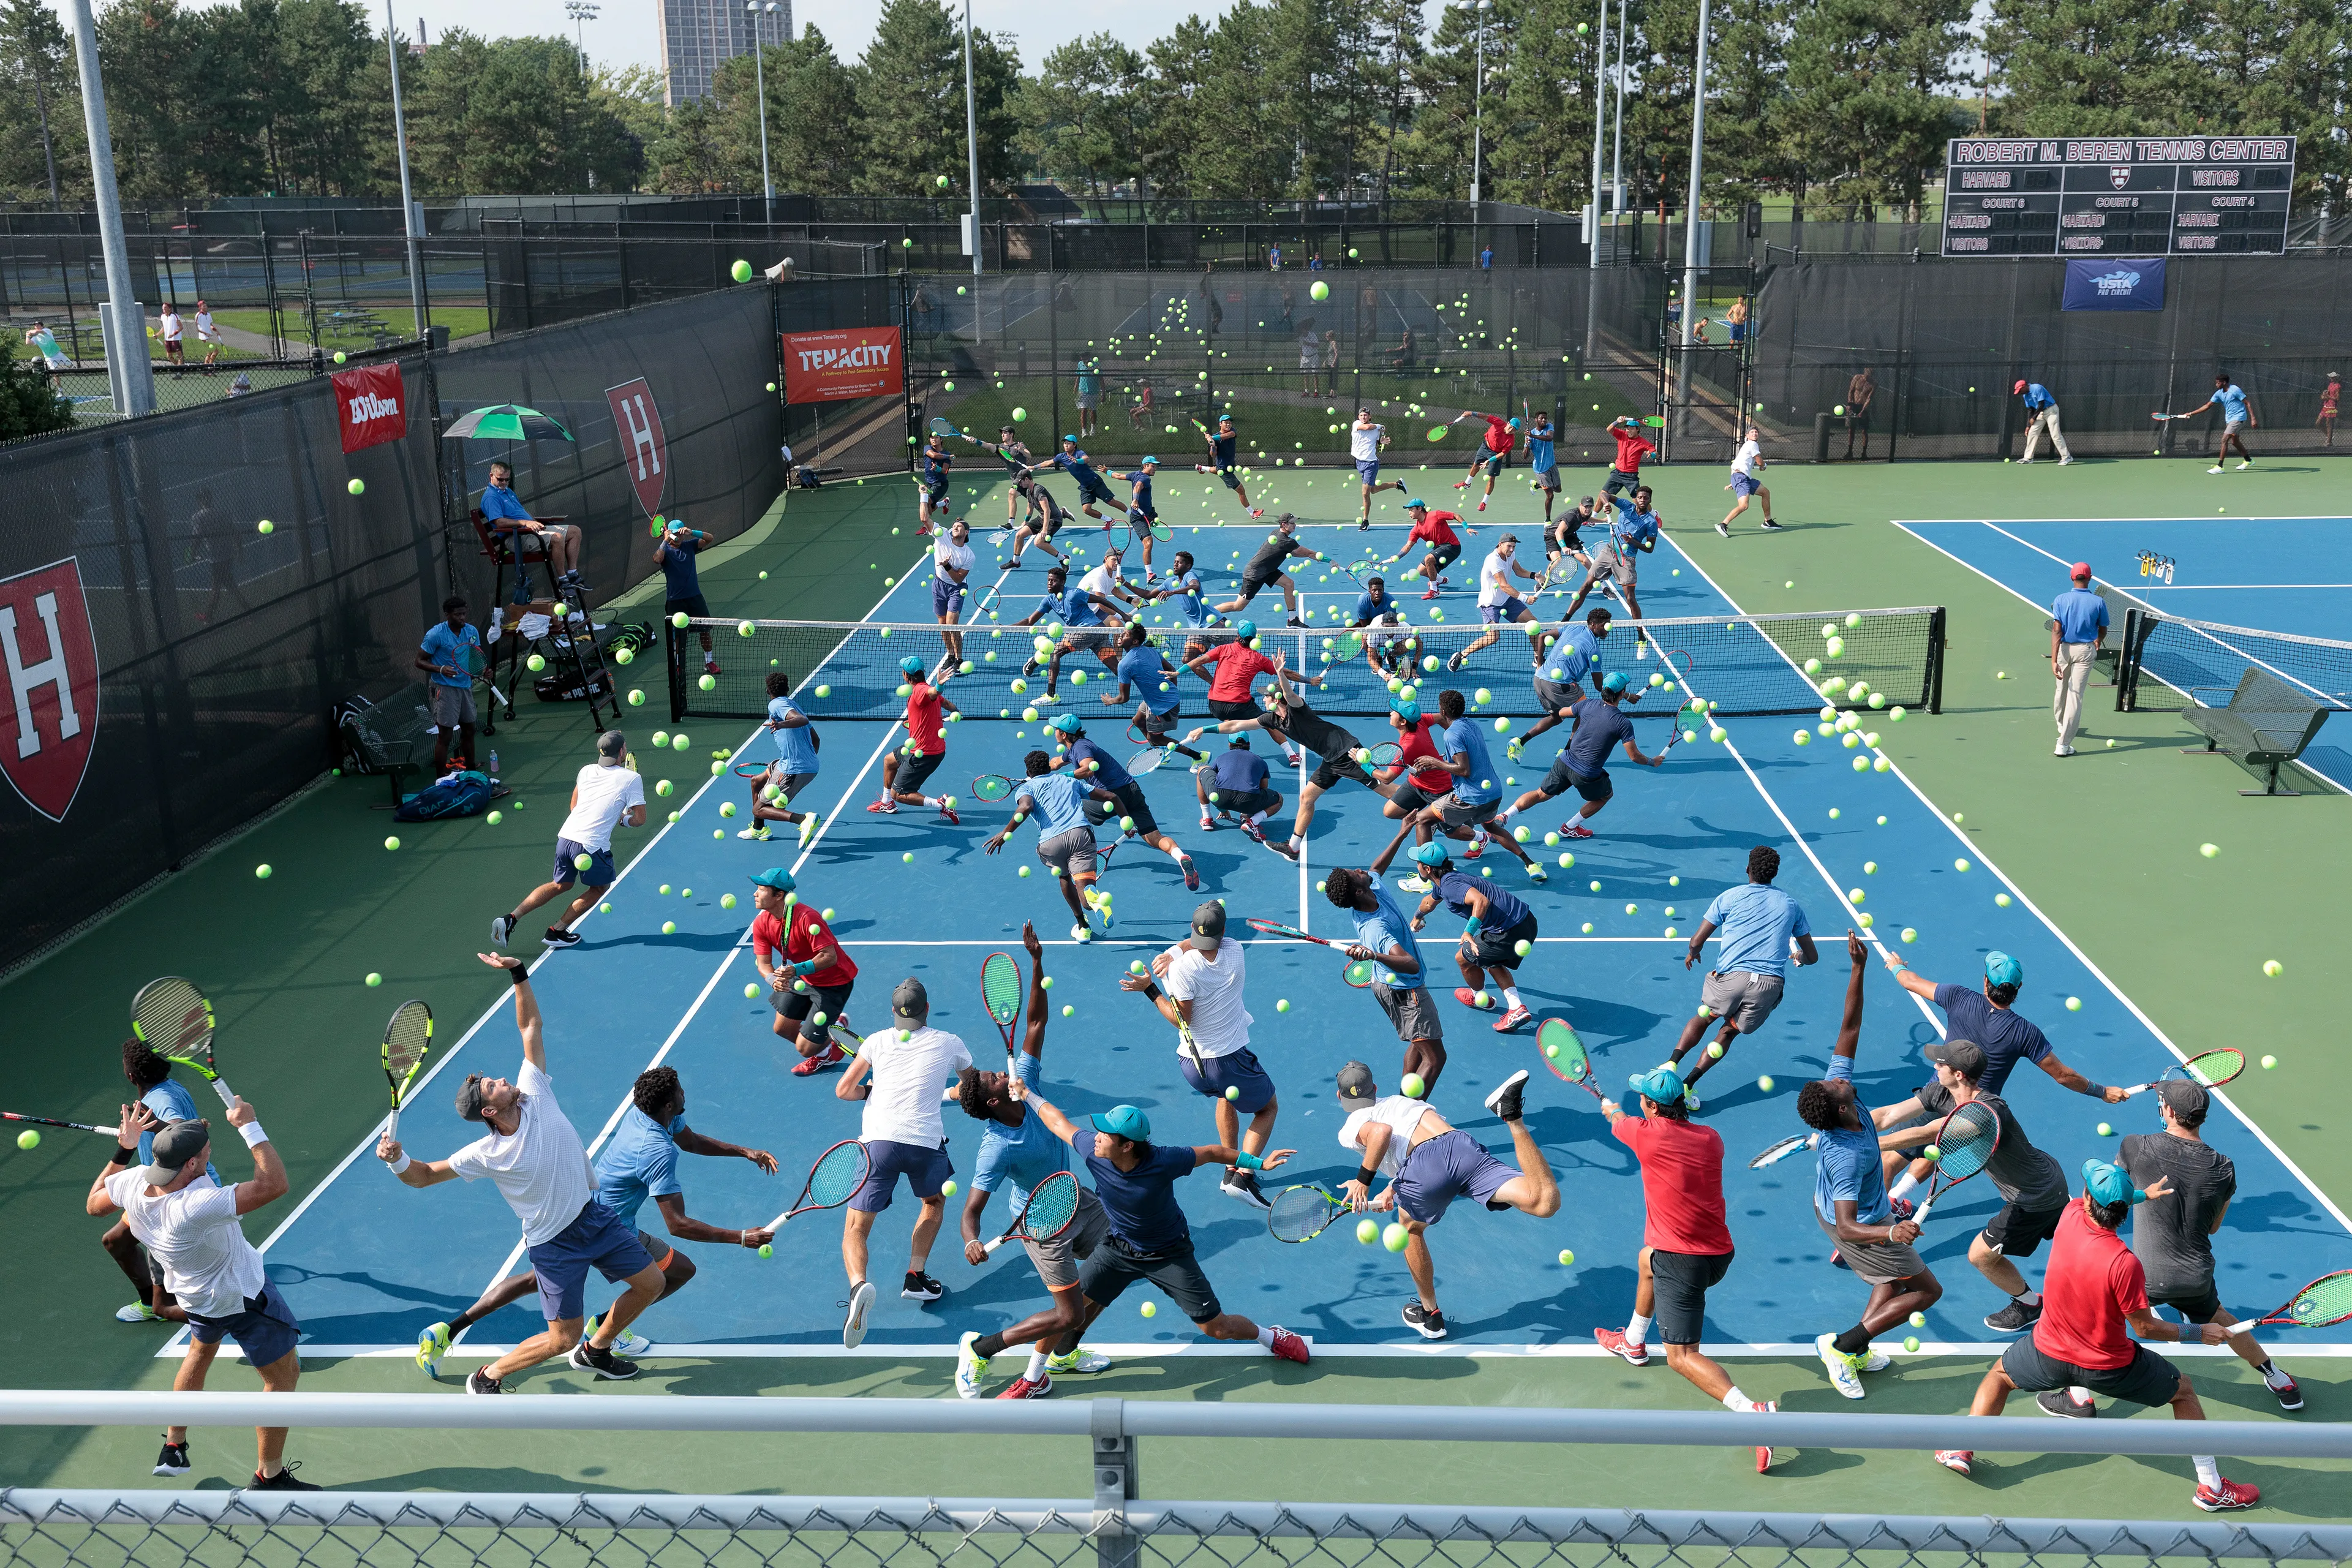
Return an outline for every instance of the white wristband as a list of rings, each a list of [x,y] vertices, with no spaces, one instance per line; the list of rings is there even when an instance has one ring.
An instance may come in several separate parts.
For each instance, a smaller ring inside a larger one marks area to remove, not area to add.
[[[412,1158],[404,1153],[396,1163],[390,1165],[389,1170],[395,1175],[402,1173],[414,1163]]]
[[[244,1125],[238,1131],[248,1147],[257,1147],[262,1143],[268,1142],[268,1136],[258,1122],[255,1121]]]

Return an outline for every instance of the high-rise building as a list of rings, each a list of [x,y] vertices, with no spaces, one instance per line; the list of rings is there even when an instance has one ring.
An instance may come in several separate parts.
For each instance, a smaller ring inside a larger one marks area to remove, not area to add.
[[[711,97],[713,75],[723,61],[751,51],[755,37],[761,45],[774,46],[793,37],[791,0],[776,0],[772,6],[763,0],[757,10],[748,8],[744,0],[656,0],[662,40],[662,61],[667,85],[667,102],[672,106]]]

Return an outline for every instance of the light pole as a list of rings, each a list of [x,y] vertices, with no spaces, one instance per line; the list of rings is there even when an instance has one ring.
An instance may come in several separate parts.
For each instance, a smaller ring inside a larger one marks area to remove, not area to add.
[[[763,9],[760,0],[747,0],[745,10],[751,22],[762,172],[763,195],[763,221],[772,221],[772,181],[771,177],[764,79],[764,47],[761,26]],[[773,0],[768,0],[763,12],[772,14],[779,8]]]
[[[1608,39],[1608,0],[1600,0],[1601,34],[1596,42],[1595,70],[1595,105],[1591,162],[1591,180],[1587,234],[1589,251],[1586,354],[1589,361],[1597,347],[1597,324],[1601,259],[1601,182]]]
[[[973,28],[971,0],[965,0],[964,56],[967,117],[968,170],[971,206],[968,220],[967,247],[971,258],[971,270],[976,283],[984,269],[981,232],[981,187],[977,137]],[[974,310],[979,309],[978,297],[974,296]]]
[[[109,329],[106,344],[110,386],[117,411],[126,416],[153,413],[156,405],[152,364],[146,344],[143,307],[132,298],[130,267],[116,183],[96,31],[89,0],[69,0],[69,15],[74,36],[108,291],[104,318]]]
[[[597,18],[602,7],[592,0],[564,0],[563,9],[567,16],[575,22],[575,32],[582,60],[582,73],[584,79],[588,74],[584,46],[584,21]]]
[[[402,190],[406,257],[410,278],[415,337],[429,342],[429,329],[421,260],[422,208],[414,201],[404,129],[404,119],[400,81],[398,40],[395,34],[390,0],[386,0],[387,39],[396,146]]]
[[[1699,213],[1701,191],[1704,114],[1710,14],[1709,0],[1701,0],[1694,74],[1694,111],[1685,220],[1685,252],[1683,288],[1682,340],[1686,347],[1696,342],[1696,298],[1700,248]]]
[[[1474,85],[1474,153],[1470,195],[1473,207],[1472,220],[1475,226],[1477,219],[1476,206],[1481,199],[1481,178],[1483,156],[1483,96],[1485,26],[1491,0],[1475,0],[1476,28],[1475,68]]]

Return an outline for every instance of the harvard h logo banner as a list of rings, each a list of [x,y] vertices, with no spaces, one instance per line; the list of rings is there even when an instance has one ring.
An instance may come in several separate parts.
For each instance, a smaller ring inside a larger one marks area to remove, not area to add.
[[[335,373],[331,377],[338,403],[341,448],[347,454],[404,437],[407,426],[402,374],[398,363],[389,363]]]
[[[615,417],[617,440],[623,466],[648,517],[660,512],[668,467],[665,431],[649,382],[642,377],[607,390],[608,402]]]
[[[0,670],[6,687],[0,693],[0,770],[32,809],[52,821],[62,821],[79,791],[92,753],[99,711],[100,666],[76,559],[70,558],[0,582]]]

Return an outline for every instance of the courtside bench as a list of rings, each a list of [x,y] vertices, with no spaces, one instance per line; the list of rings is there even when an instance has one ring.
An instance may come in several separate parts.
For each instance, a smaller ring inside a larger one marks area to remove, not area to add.
[[[2307,694],[2258,667],[2247,668],[2225,707],[2212,707],[2198,701],[2182,710],[2182,717],[2206,738],[2203,748],[2183,748],[2184,754],[2222,754],[2230,757],[2264,781],[2263,789],[2239,791],[2243,795],[2294,796],[2301,792],[2280,787],[2279,769],[2297,759],[2317,733],[2329,710]]]
[[[410,684],[390,696],[347,713],[341,723],[341,734],[352,753],[368,767],[387,775],[394,807],[397,809],[403,798],[402,778],[423,768],[416,756],[426,742],[432,722],[425,688],[421,682]]]

